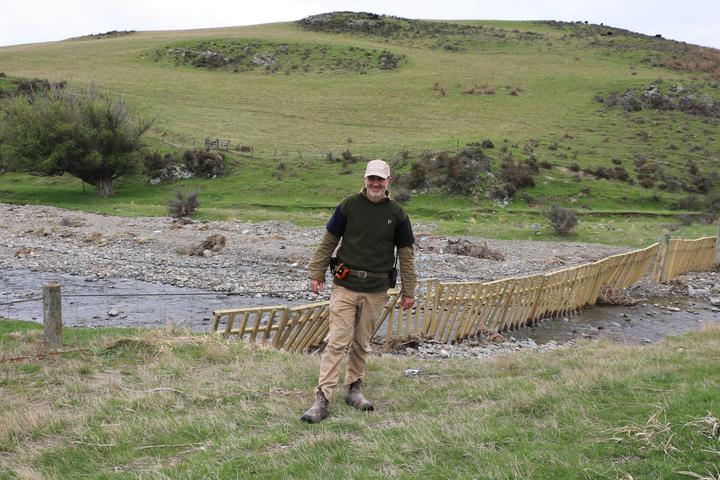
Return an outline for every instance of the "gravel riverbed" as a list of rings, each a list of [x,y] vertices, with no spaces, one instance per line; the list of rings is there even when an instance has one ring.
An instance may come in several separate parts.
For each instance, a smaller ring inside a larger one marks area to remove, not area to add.
[[[175,286],[276,298],[296,303],[326,299],[329,291],[314,296],[307,288],[307,263],[325,228],[301,228],[288,222],[272,221],[257,223],[222,221],[179,223],[168,217],[129,218],[73,211],[45,206],[0,204],[0,270],[25,270],[79,275],[91,282],[107,278],[126,278]],[[414,224],[417,242],[416,257],[419,277],[446,280],[490,280],[549,271],[590,262],[631,249],[622,247],[570,242],[509,241],[466,238],[474,242],[487,242],[488,247],[503,254],[506,259],[501,261],[476,258],[448,253],[448,237],[436,235],[434,225]],[[628,290],[634,298],[693,296],[709,300],[720,296],[719,277],[713,271],[686,275],[668,285],[659,285],[643,280]],[[469,345],[462,355],[485,356],[495,351],[538,347],[527,341],[511,341],[508,336],[505,340],[492,342],[487,346]],[[419,356],[456,356],[455,347],[428,344],[412,347]],[[209,249],[198,255],[188,255],[187,250],[214,235],[223,235],[225,245]]]
[[[287,222],[244,223],[232,221],[193,222],[183,226],[168,217],[128,218],[71,211],[52,207],[0,204],[0,268],[79,274],[92,279],[119,277],[222,292],[266,292],[270,295],[290,299],[301,297],[316,301],[316,296],[307,291],[307,264],[324,229],[299,227]],[[594,261],[628,249],[603,245],[560,242],[486,240],[489,247],[502,253],[506,258],[503,262],[446,253],[448,237],[434,235],[435,225],[415,224],[414,228],[417,240],[416,259],[420,278],[438,278],[442,280],[480,279],[489,280],[536,273]],[[217,252],[207,251],[206,255],[190,256],[180,252],[215,234],[225,236],[225,246]]]

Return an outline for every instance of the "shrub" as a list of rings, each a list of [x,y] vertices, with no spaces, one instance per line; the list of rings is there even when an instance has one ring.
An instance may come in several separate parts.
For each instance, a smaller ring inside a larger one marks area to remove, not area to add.
[[[694,221],[694,219],[692,215],[684,214],[682,214],[677,217],[680,224],[686,226],[692,225]]]
[[[392,194],[392,198],[401,204],[406,204],[411,198],[411,192],[407,188],[401,187],[397,187]]]
[[[710,176],[704,175],[698,172],[698,174],[691,176],[691,185],[685,189],[691,192],[704,193],[708,192],[714,187],[715,179]]]
[[[569,169],[574,172],[578,172],[580,171],[580,167],[578,163],[577,162],[573,162],[570,166]]]
[[[565,236],[573,234],[578,224],[576,213],[571,209],[564,208],[554,204],[545,214],[545,215],[550,221],[551,226],[556,234]]]
[[[657,188],[670,192],[675,192],[681,189],[681,185],[678,180],[674,177],[670,175],[663,177],[663,183],[659,184]]]
[[[488,194],[489,198],[496,200],[503,201],[511,198],[516,194],[516,189],[513,184],[507,183],[496,185],[491,188]]]
[[[418,188],[424,188],[428,186],[427,170],[426,163],[422,162],[412,162],[409,174],[406,178],[405,182],[409,188],[413,189]]]
[[[465,194],[472,194],[481,183],[482,171],[490,171],[490,160],[484,153],[479,144],[468,144],[455,154],[444,152],[437,153],[427,150],[422,153],[419,159],[412,163],[409,174],[404,177],[404,186],[408,188],[434,188],[448,193]]]
[[[716,215],[716,216],[720,214],[720,192],[715,191],[705,196],[704,208],[706,212],[712,215]]]
[[[607,169],[606,168],[601,166],[602,167],[598,167],[595,169],[586,169],[585,172],[591,174],[597,178],[604,179],[609,179],[610,175]]]
[[[280,180],[282,180],[287,173],[287,165],[283,162],[279,162],[276,166],[275,170],[273,171],[272,176]]]
[[[644,176],[640,177],[639,175],[638,180],[640,185],[644,188],[652,188],[655,182],[655,181],[652,177],[648,176]]]
[[[175,159],[173,155],[169,153],[162,155],[157,151],[153,151],[152,153],[148,153],[143,158],[143,163],[145,171],[149,176],[154,177],[160,176],[165,169],[175,163]]]
[[[608,173],[611,178],[622,181],[628,181],[629,179],[629,175],[623,167],[617,166],[611,170],[610,169]]]
[[[219,153],[207,150],[198,149],[194,150],[186,150],[183,155],[183,161],[186,168],[197,176],[208,178],[213,178],[224,174],[224,158]]]
[[[698,210],[700,207],[700,198],[695,194],[691,194],[686,197],[678,200],[675,205],[677,210]]]
[[[199,205],[198,196],[198,192],[194,191],[186,194],[180,190],[177,190],[175,198],[171,199],[168,205],[168,214],[173,217],[178,218],[188,216],[195,212]]]
[[[344,163],[353,163],[357,162],[357,158],[355,158],[349,148],[346,147],[343,151],[341,155],[342,158]]]
[[[507,157],[503,162],[499,176],[503,181],[512,185],[516,188],[533,187],[535,184],[533,173],[537,170],[526,162],[523,164],[517,164],[511,157]]]

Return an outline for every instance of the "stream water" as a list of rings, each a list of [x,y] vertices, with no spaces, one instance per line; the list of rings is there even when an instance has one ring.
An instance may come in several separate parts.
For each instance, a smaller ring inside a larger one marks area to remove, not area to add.
[[[282,299],[252,295],[230,295],[196,289],[184,288],[123,278],[88,279],[75,275],[35,272],[27,270],[0,270],[0,317],[42,322],[42,286],[52,282],[61,283],[63,324],[67,326],[110,327],[155,327],[175,325],[202,332],[209,328],[212,311],[216,309],[306,303],[305,299],[291,302]],[[622,343],[646,343],[655,342],[665,337],[703,328],[704,324],[720,325],[720,310],[701,300],[684,297],[656,299],[633,306],[598,306],[564,317],[543,320],[531,327],[518,329],[508,333],[517,339],[532,338],[538,345],[553,341],[560,343],[582,338],[605,338]]]
[[[714,307],[705,301],[684,297],[654,299],[632,306],[595,306],[569,316],[542,320],[531,327],[518,329],[510,333],[517,339],[531,338],[539,345],[552,341],[562,343],[583,338],[590,339],[607,339],[622,343],[649,343],[659,341],[664,337],[702,329],[705,324],[720,325],[720,309]]]
[[[63,324],[67,326],[108,327],[159,327],[167,325],[181,326],[194,331],[208,331],[213,310],[220,309],[285,304],[284,300],[264,296],[227,294],[197,289],[179,287],[124,278],[106,278],[98,280],[75,275],[19,270],[0,270],[0,316],[22,320],[42,322],[42,286],[51,283],[59,283],[61,287]]]

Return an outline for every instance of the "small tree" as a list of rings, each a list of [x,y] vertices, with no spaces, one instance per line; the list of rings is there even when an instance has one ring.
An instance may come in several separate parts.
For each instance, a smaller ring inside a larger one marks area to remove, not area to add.
[[[180,190],[177,190],[175,198],[170,200],[168,206],[168,215],[177,218],[186,217],[192,214],[199,206],[198,195],[198,191],[193,191],[188,194],[186,194]]]
[[[573,210],[553,205],[544,215],[549,219],[554,232],[559,235],[569,235],[574,234],[578,222],[576,214]]]
[[[0,153],[5,160],[9,168],[38,175],[60,175],[67,173],[97,187],[99,196],[106,197],[113,194],[112,183],[114,179],[134,171],[140,163],[141,136],[150,128],[152,121],[139,120],[130,115],[122,99],[103,97],[93,89],[82,91],[52,88],[38,92],[28,97],[18,97],[7,99],[2,105],[0,119]]]

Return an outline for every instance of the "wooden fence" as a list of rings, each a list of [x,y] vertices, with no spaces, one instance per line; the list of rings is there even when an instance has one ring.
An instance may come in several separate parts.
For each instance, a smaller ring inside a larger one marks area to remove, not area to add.
[[[456,342],[482,333],[497,332],[529,325],[541,319],[571,313],[596,303],[601,290],[605,285],[620,289],[629,287],[643,277],[649,268],[653,267],[653,279],[660,270],[669,278],[682,272],[711,268],[715,260],[716,238],[710,237],[696,240],[671,240],[662,248],[663,242],[638,250],[616,255],[591,263],[543,274],[509,278],[488,282],[441,282],[435,279],[420,281],[417,288],[418,301],[414,309],[406,310],[399,308],[399,290],[390,290],[385,308],[376,324],[375,335],[384,337],[386,341],[416,337],[431,338],[445,343]],[[322,343],[328,332],[329,301],[293,307],[276,306],[270,307],[218,310],[213,312],[212,330],[225,335],[237,335],[252,342],[264,342],[278,349],[294,352],[305,351]]]
[[[663,283],[667,282],[686,272],[709,270],[718,260],[718,237],[705,237],[694,240],[670,239],[668,235],[664,235],[660,243],[660,248],[653,269],[652,277],[653,281]]]
[[[220,150],[229,151],[230,141],[227,139],[223,139],[215,138],[217,139],[205,138],[205,148],[208,150],[214,149],[215,150]]]

